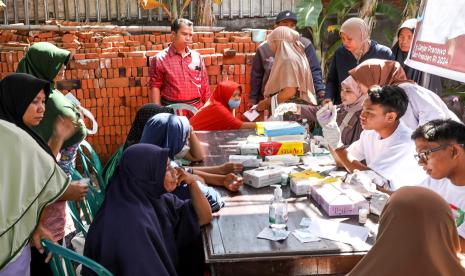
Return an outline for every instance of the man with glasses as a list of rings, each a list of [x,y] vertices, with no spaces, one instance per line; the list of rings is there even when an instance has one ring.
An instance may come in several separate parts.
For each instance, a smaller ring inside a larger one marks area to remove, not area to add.
[[[411,137],[415,142],[417,154],[414,156],[418,159],[418,164],[424,169],[429,176],[421,185],[436,192],[451,204],[456,220],[460,237],[462,252],[465,252],[465,225],[463,222],[463,211],[465,208],[465,125],[449,119],[447,120],[433,120],[417,128],[413,133]]]
[[[414,158],[415,146],[413,142],[409,138],[412,132],[406,125],[399,120],[404,115],[408,105],[408,98],[404,90],[397,86],[385,86],[382,88],[378,86],[374,86],[368,91],[368,95],[364,102],[360,118],[363,130],[359,139],[353,143],[347,148],[340,142],[340,132],[336,126],[332,132],[331,137],[338,133],[338,143],[330,143],[330,150],[338,165],[343,166],[351,173],[355,170],[363,171],[372,170],[390,181],[389,190],[394,191],[403,186],[420,184],[428,176],[418,167]]]

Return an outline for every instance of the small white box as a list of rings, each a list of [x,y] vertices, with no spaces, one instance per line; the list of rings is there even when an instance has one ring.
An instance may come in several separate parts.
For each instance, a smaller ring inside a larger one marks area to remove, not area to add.
[[[312,197],[326,212],[330,216],[359,215],[359,209],[369,209],[369,204],[367,200],[359,193],[349,188],[345,188],[340,184],[326,184],[322,185],[317,185],[312,187]]]
[[[244,167],[255,168],[259,167],[259,166],[261,159],[259,159],[255,156],[249,155],[230,155],[229,158],[229,162],[238,163],[244,164],[243,165]]]
[[[293,154],[286,154],[282,155],[275,155],[267,156],[265,157],[265,161],[276,162],[274,161],[279,161],[283,162],[286,166],[291,166],[298,165],[300,162],[300,157],[292,155]]]
[[[272,167],[261,167],[256,169],[245,171],[243,175],[244,183],[253,187],[258,188],[268,186],[274,184],[280,184],[282,179],[281,178],[282,169],[280,167],[276,167],[270,166]]]
[[[259,144],[241,144],[240,147],[240,154],[243,155],[253,155],[257,156],[259,153]]]

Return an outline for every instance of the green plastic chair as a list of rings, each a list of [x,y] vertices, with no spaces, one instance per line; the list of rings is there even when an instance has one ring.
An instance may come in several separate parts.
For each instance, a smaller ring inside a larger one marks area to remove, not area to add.
[[[105,182],[105,186],[107,186],[111,178],[114,174],[121,158],[122,157],[124,145],[121,145],[118,149],[110,158],[105,165],[102,174],[103,179]]]
[[[93,183],[91,177],[88,186],[89,190],[84,200],[78,202],[81,211],[82,211],[85,223],[85,224],[90,225],[93,219],[97,213],[104,200],[105,194],[102,190],[97,188]],[[76,207],[74,202],[69,201],[68,205],[74,216],[73,220],[74,220],[76,228],[79,230],[86,230],[78,223],[82,224],[80,211]],[[83,178],[82,176],[74,167],[70,166],[71,179],[78,180]],[[82,231],[86,235],[86,231]]]
[[[53,273],[56,276],[76,276],[76,272],[73,263],[81,264],[94,271],[97,275],[102,276],[112,276],[113,274],[101,265],[92,260],[66,248],[55,244],[47,240],[41,240],[42,244],[47,252],[51,252],[53,255],[50,265]]]
[[[165,106],[173,109],[176,115],[181,116],[185,116],[185,112],[187,111],[193,114],[192,115],[192,116],[196,114],[198,111],[198,109],[190,105],[182,103],[178,103],[169,105]]]
[[[99,158],[97,154],[92,147],[86,140],[82,141],[77,150],[82,162],[83,170],[85,176],[91,179],[96,179],[98,183],[98,187],[104,192],[106,187],[106,184],[103,178],[103,167]],[[84,149],[91,155],[89,156],[85,154]]]

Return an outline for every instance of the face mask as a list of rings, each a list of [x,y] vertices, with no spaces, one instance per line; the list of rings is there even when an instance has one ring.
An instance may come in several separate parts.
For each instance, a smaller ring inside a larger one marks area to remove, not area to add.
[[[232,109],[238,108],[240,105],[241,101],[239,100],[234,100],[230,99],[228,102],[229,107]]]

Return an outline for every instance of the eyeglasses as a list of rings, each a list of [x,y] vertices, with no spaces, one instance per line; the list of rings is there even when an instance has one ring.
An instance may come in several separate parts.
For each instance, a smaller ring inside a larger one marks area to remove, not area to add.
[[[431,153],[439,151],[444,149],[448,147],[448,146],[452,146],[454,144],[443,144],[435,148],[424,151],[414,155],[414,156],[418,163],[419,162],[426,162],[428,161],[428,157]],[[464,144],[457,144],[459,145],[464,148]]]

